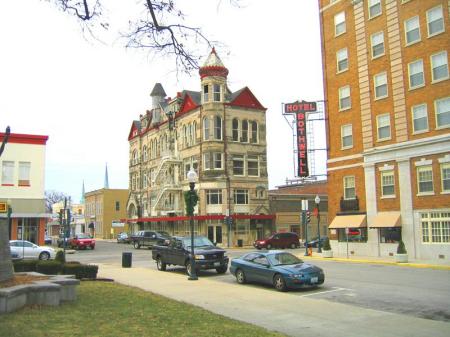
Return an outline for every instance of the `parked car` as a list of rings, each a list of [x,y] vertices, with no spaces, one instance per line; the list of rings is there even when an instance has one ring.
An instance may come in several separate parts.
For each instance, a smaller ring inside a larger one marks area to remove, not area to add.
[[[256,240],[253,244],[255,248],[260,249],[265,248],[269,249],[276,248],[290,248],[294,249],[300,246],[299,238],[298,234],[291,232],[286,232],[282,233],[276,233],[272,235],[267,238],[260,240]]]
[[[312,247],[316,248],[318,247],[318,243],[319,241],[318,237],[316,237],[308,241],[307,245],[308,247]],[[326,236],[320,237],[320,242],[321,246],[322,246],[324,242],[327,238]]]
[[[127,233],[123,232],[121,233],[119,233],[117,237],[117,243],[130,243],[131,238],[130,237]]]
[[[78,249],[84,249],[88,248],[95,249],[95,239],[91,238],[92,237],[86,234],[78,234],[69,240],[69,245],[71,248]]]
[[[131,242],[136,250],[141,247],[145,247],[152,248],[153,246],[166,244],[170,240],[171,236],[166,232],[162,231],[158,231],[142,230],[131,236]]]
[[[168,246],[155,246],[152,251],[152,257],[156,262],[158,270],[165,271],[167,265],[174,265],[185,266],[187,275],[191,275],[191,265],[190,261],[191,245],[191,239],[190,235],[185,237],[173,237],[170,241]],[[226,251],[225,250],[215,246],[209,239],[203,236],[196,236],[194,239],[194,249],[196,270],[216,269],[217,273],[222,274],[227,271],[229,259],[226,255]]]
[[[52,243],[52,238],[50,236],[46,235],[45,234],[44,240],[44,244],[48,245],[46,244],[51,245]]]
[[[64,240],[66,243],[66,247],[69,247],[69,242],[71,238],[69,237],[64,238],[64,235],[62,234],[60,234],[57,240],[57,245],[60,249],[61,248],[64,246]]]
[[[268,252],[252,252],[244,255],[231,261],[230,272],[235,276],[238,283],[243,284],[249,282],[255,282],[274,286],[277,291],[284,291],[291,289],[306,287],[314,287],[324,283],[325,277],[323,270],[316,266],[304,262],[294,255],[288,252],[278,251],[270,251]]]
[[[33,259],[47,260],[55,258],[56,253],[54,249],[50,247],[46,246],[39,246],[31,242],[24,240],[11,240],[10,243],[11,256],[16,255],[16,258]]]

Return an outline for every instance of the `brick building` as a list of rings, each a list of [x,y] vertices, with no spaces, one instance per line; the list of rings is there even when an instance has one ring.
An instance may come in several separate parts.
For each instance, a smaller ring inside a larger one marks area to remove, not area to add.
[[[449,0],[420,0],[319,0],[322,41],[324,84],[327,105],[329,157],[327,161],[330,229],[333,249],[339,253],[345,250],[346,230],[349,235],[351,251],[356,255],[389,256],[395,252],[400,238],[405,242],[410,257],[420,259],[450,259],[450,88],[448,58],[450,44],[449,21]]]

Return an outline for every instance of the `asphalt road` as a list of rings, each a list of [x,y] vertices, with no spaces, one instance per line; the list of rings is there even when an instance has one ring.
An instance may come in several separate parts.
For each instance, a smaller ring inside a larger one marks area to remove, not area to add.
[[[341,262],[321,260],[314,260],[313,263],[324,269],[326,277],[324,285],[318,288],[292,291],[287,294],[291,296],[307,297],[311,299],[320,299],[388,312],[399,313],[429,319],[450,322],[450,271],[446,270],[423,269],[376,264],[366,264]],[[68,254],[66,259],[86,263],[92,263],[121,264],[123,252],[132,252],[132,266],[145,267],[156,269],[156,265],[151,258],[151,249],[135,249],[130,245],[104,241],[97,241],[96,249],[79,251],[74,254]],[[213,271],[205,271],[199,273],[200,277],[212,277],[217,281],[228,283],[236,283],[234,277],[228,273],[223,275],[218,275]],[[264,296],[264,292],[276,290],[265,286],[251,284],[242,286],[261,290],[261,296]],[[232,249],[228,253],[231,259],[249,251],[248,249]],[[169,272],[178,273],[184,273],[184,268],[168,267]],[[304,250],[288,250],[293,253],[301,255]]]

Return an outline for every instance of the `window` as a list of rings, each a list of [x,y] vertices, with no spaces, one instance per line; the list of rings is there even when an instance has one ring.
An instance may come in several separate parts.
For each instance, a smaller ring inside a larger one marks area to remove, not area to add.
[[[377,116],[377,126],[378,140],[384,140],[389,139],[391,138],[390,119],[390,115],[388,114],[385,114]]]
[[[449,127],[450,125],[450,97],[449,97],[435,101],[436,119],[436,126],[439,127]]]
[[[374,76],[375,97],[375,99],[379,99],[384,98],[388,96],[387,79],[387,73],[385,72],[381,73]]]
[[[208,85],[204,85],[203,88],[203,100],[204,102],[208,102],[209,98],[208,92],[209,94],[209,89]]]
[[[447,57],[447,53],[448,52],[444,51],[438,53],[431,56],[432,81],[434,82],[447,79],[449,78],[448,61]]]
[[[206,201],[207,205],[215,205],[222,204],[222,190],[218,189],[212,189],[210,190],[206,190]]]
[[[420,214],[422,230],[422,239],[423,243],[450,243],[450,212],[429,212],[427,213],[422,213]]]
[[[367,229],[366,227],[363,227],[359,228],[349,228],[348,230],[348,234],[346,233],[346,229],[342,228],[343,229],[338,229],[338,241],[341,242],[367,242]]]
[[[432,166],[430,165],[425,165],[427,166],[423,166],[417,167],[418,194],[419,193],[420,194],[424,193],[427,194],[431,193],[434,191],[433,186],[433,179]]]
[[[345,110],[350,108],[351,106],[350,87],[351,86],[347,86],[339,88],[339,110]]]
[[[337,72],[342,72],[348,69],[348,52],[347,48],[345,48],[340,50],[336,53],[337,65]]]
[[[401,227],[389,227],[387,228],[380,228],[380,242],[383,243],[398,243],[401,239]]]
[[[345,16],[345,12],[342,12],[334,16],[335,32],[335,36],[341,35],[341,34],[345,33],[346,29]]]
[[[214,119],[214,139],[217,140],[221,140],[222,138],[222,120],[220,116],[215,116]]]
[[[438,6],[431,9],[426,12],[427,21],[428,33],[428,37],[430,37],[438,34],[444,32],[445,28],[444,27],[444,22],[442,6]]]
[[[216,152],[208,152],[204,154],[204,170],[222,169],[222,153]]]
[[[116,211],[120,211],[120,201],[116,201],[115,204],[115,209]]]
[[[341,145],[343,149],[353,147],[352,124],[348,124],[347,125],[343,125],[341,128]]]
[[[370,0],[368,1],[369,11],[369,18],[372,18],[381,15],[382,11],[381,2],[381,0]]]
[[[394,183],[394,171],[392,170],[388,170],[390,171],[385,171],[381,172],[381,189],[382,195],[383,197],[390,196],[395,196]]]
[[[248,122],[247,120],[243,120],[242,123],[242,131],[241,142],[248,142]]]
[[[353,176],[348,176],[344,177],[344,199],[347,200],[351,199],[355,199],[356,196],[355,191],[355,177]]]
[[[232,137],[233,141],[239,141],[239,123],[238,119],[234,118],[232,122]]]
[[[209,140],[210,136],[209,134],[210,132],[210,123],[209,118],[205,117],[203,120],[204,139],[205,140]]]
[[[253,143],[257,143],[258,141],[258,125],[256,121],[253,121],[249,124],[251,124],[251,137],[250,142]]]
[[[11,186],[15,185],[14,184],[14,162],[12,161],[3,161],[2,164],[2,185]]]
[[[19,162],[19,175],[18,186],[30,186],[30,173],[31,163],[29,162]]]
[[[427,105],[425,104],[421,104],[412,107],[413,129],[414,133],[419,132],[428,131],[428,124]]]
[[[132,164],[134,165],[138,164],[138,154],[137,150],[134,150],[132,154]]]
[[[259,167],[258,156],[251,156],[249,155],[247,159],[247,175],[250,176],[259,176]]]
[[[148,160],[148,153],[147,146],[144,146],[143,149],[143,160],[146,161]]]
[[[414,62],[408,64],[409,78],[409,85],[410,89],[412,89],[423,86],[424,82],[423,61],[421,59]]]
[[[214,92],[213,94],[214,96],[214,101],[216,102],[220,102],[221,100],[221,88],[219,84],[214,84],[213,88]]]
[[[450,163],[443,163],[445,164],[441,164],[441,168],[442,192],[450,192]]]
[[[381,56],[385,54],[384,45],[384,36],[383,32],[377,32],[379,33],[372,34],[371,37],[372,54],[372,58],[376,58]]]
[[[145,171],[143,174],[143,188],[147,188],[147,174]]]
[[[409,19],[405,21],[404,25],[405,29],[405,33],[406,45],[408,45],[412,44],[421,40],[420,31],[419,16],[415,16],[415,17]]]
[[[242,176],[244,175],[244,156],[242,155],[234,155],[233,158],[233,175],[237,175]]]
[[[238,189],[234,190],[234,203],[237,204],[245,205],[248,204],[248,190],[245,190]]]

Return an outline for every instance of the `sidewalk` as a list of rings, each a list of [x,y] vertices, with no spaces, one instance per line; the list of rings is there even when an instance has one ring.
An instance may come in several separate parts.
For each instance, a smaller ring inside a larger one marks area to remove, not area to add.
[[[394,336],[421,337],[425,336],[444,337],[450,336],[450,323],[430,320],[404,315],[385,312],[317,299],[272,291],[262,291],[260,287],[241,285],[221,278],[209,277],[200,277],[198,281],[188,281],[186,275],[172,271],[162,272],[155,269],[136,267],[124,269],[114,264],[99,264],[99,277],[110,278],[119,283],[135,287],[176,300],[199,306],[207,310],[230,318],[260,326],[273,331],[277,331],[291,336],[342,337],[389,337]]]

